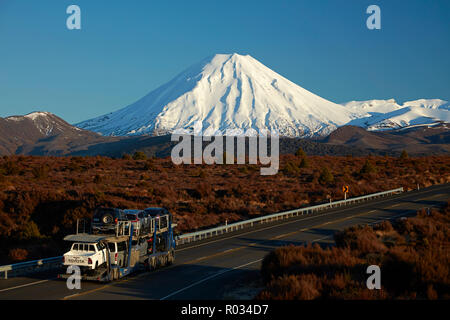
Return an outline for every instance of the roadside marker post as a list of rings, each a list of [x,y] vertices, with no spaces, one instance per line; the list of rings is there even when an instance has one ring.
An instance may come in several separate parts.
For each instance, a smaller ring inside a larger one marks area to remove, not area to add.
[[[342,189],[344,193],[344,200],[347,200],[347,194],[349,191],[349,186],[347,185],[342,187],[344,188]]]

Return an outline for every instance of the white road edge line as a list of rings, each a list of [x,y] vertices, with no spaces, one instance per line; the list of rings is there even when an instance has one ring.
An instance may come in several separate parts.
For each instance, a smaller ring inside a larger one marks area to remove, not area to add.
[[[318,239],[314,239],[316,240],[311,241],[311,243],[317,242],[331,237],[335,234],[331,235]]]
[[[11,290],[20,288],[25,287],[42,283],[47,282],[53,279],[45,279],[47,280],[43,280],[30,283],[17,286],[4,289],[1,289],[0,292],[3,292]]]
[[[160,299],[160,300],[164,300],[170,297],[182,292],[199,284],[214,278],[231,271],[242,268],[249,265],[257,263],[263,260],[264,259],[259,259],[230,269],[225,270],[215,274],[203,279],[196,282],[188,286],[178,290]]]

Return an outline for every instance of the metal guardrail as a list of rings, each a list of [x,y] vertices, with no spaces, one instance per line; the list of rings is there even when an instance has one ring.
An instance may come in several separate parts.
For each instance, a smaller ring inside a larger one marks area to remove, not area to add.
[[[181,245],[201,240],[250,227],[279,220],[290,218],[301,215],[308,214],[328,209],[342,206],[361,202],[403,192],[403,187],[395,189],[358,197],[313,206],[267,215],[222,226],[181,235],[176,238],[176,244]]]
[[[14,264],[2,266],[0,266],[0,273],[4,273],[4,279],[8,279],[8,274],[13,275],[18,275],[26,273],[32,270],[34,273],[37,269],[42,270],[48,270],[54,267],[60,267],[62,260],[62,256],[57,257],[52,257],[50,258],[31,261]]]
[[[227,233],[232,232],[257,225],[290,218],[301,215],[309,214],[327,209],[348,205],[395,194],[403,192],[403,188],[399,188],[391,190],[363,196],[312,206],[263,216],[226,225],[177,236],[175,240],[177,245],[181,245],[209,238]],[[43,270],[47,270],[61,265],[62,256],[2,266],[0,266],[0,274],[4,272],[4,278],[7,279],[9,274],[17,275],[27,273],[29,270],[34,272],[38,269]]]

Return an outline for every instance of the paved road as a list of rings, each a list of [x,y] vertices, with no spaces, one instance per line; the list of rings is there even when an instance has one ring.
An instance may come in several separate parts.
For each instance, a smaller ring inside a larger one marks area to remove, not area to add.
[[[278,222],[264,226],[257,230],[249,229],[240,232],[179,248],[176,253],[176,263],[167,268],[152,272],[144,272],[119,281],[106,284],[83,282],[81,290],[68,290],[64,281],[53,278],[49,275],[31,278],[16,278],[0,281],[0,299],[164,299],[218,299],[244,297],[248,290],[239,291],[249,279],[257,278],[263,257],[270,251],[279,246],[290,244],[303,244],[307,242],[316,242],[322,244],[333,244],[333,233],[353,225],[375,223],[381,221],[415,214],[418,209],[426,207],[440,206],[450,198],[450,183],[360,204],[326,211],[316,214]]]

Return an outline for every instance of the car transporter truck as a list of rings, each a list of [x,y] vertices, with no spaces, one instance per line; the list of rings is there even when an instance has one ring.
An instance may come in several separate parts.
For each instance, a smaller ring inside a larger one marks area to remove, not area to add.
[[[82,280],[106,282],[122,278],[140,269],[153,270],[160,267],[172,264],[175,258],[174,252],[175,246],[173,231],[172,215],[166,210],[161,210],[149,216],[145,229],[134,221],[120,221],[116,218],[114,222],[114,229],[103,232],[92,232],[92,226],[90,232],[79,232],[79,221],[77,221],[77,233],[66,236],[64,240],[72,243],[70,249],[63,257],[63,265],[67,267],[75,266],[80,268]],[[68,279],[72,274],[58,274],[58,278]]]

